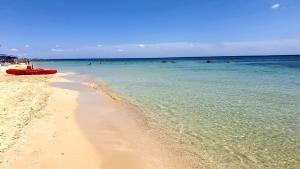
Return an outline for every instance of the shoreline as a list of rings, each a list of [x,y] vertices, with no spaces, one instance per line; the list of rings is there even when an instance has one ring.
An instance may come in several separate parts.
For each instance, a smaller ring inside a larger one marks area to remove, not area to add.
[[[172,158],[179,158],[175,160],[181,162],[185,165],[191,165],[190,169],[191,168],[218,168],[212,163],[204,158],[203,154],[194,150],[195,147],[189,142],[185,136],[176,131],[178,128],[175,129],[163,126],[160,122],[153,118],[148,115],[145,109],[126,97],[115,91],[108,85],[102,80],[96,80],[92,77],[93,78],[89,77],[88,80],[83,80],[82,84],[94,90],[101,95],[103,95],[116,104],[126,109],[132,110],[126,112],[130,118],[135,119],[135,123],[144,131],[146,131],[148,137],[156,140],[157,144],[161,144],[166,145],[167,152],[172,152]],[[187,164],[187,160],[188,162],[194,161],[193,163]],[[177,163],[177,165],[183,165],[178,163]]]
[[[129,163],[133,161],[137,162],[138,165],[142,164],[144,165],[137,168],[168,168],[172,169],[191,168],[213,168],[211,164],[186,149],[185,148],[181,139],[177,137],[171,132],[159,127],[151,118],[146,116],[144,110],[127,99],[123,96],[119,95],[103,82],[97,83],[99,81],[89,80],[90,76],[79,79],[78,74],[76,77],[72,76],[72,80],[77,79],[75,83],[58,84],[58,87],[80,91],[81,95],[78,99],[79,105],[77,112],[77,119],[80,126],[86,135],[94,145],[98,145],[105,140],[114,140],[112,144],[109,142],[110,147],[115,147],[116,141],[118,149],[126,150],[134,154],[136,157],[141,156],[146,157],[141,159],[137,158],[131,159]],[[113,137],[109,136],[104,138],[98,134],[101,130],[104,135],[116,135]],[[103,151],[103,146],[97,147],[99,151]],[[112,152],[107,153],[107,148],[104,148],[105,154],[109,154]],[[118,163],[126,162],[126,160]],[[89,115],[83,114],[88,113]]]
[[[70,168],[107,168],[116,169],[125,167],[129,169],[156,168],[211,168],[201,162],[187,156],[181,148],[183,147],[170,146],[169,138],[161,138],[168,136],[162,134],[152,135],[156,131],[146,127],[146,123],[145,119],[136,116],[138,113],[136,109],[127,104],[123,104],[121,100],[116,100],[103,90],[95,90],[78,82],[72,82],[62,77],[55,76],[49,78],[44,88],[48,90],[48,98],[45,103],[38,112],[40,115],[38,118],[34,117],[27,122],[20,130],[19,136],[15,139],[13,144],[5,151],[0,154],[0,168],[24,168],[28,167],[33,168],[53,168],[57,167]],[[76,89],[60,87],[55,86],[55,84],[64,84],[73,85],[76,83],[82,87]],[[95,104],[91,104],[91,97],[81,97],[85,93],[99,99]],[[82,113],[82,109],[91,111],[94,115],[87,115]],[[18,81],[21,76],[7,76]],[[37,79],[42,79],[45,77],[39,76],[32,76]],[[92,105],[102,105],[100,109]],[[32,77],[26,76],[24,82]],[[110,114],[114,111],[114,115]]]

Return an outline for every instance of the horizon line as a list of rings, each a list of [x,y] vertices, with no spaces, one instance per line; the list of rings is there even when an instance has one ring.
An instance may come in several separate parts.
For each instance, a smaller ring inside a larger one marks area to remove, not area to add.
[[[269,57],[273,56],[277,57],[282,56],[300,56],[300,54],[280,54],[276,55],[228,55],[220,56],[222,55],[216,56],[212,56],[214,55],[208,56],[194,56],[176,57],[87,57],[69,58],[30,58],[29,56],[30,59],[34,61],[35,60],[86,60],[90,59],[101,60],[106,60],[104,59],[111,60],[128,59],[172,59],[189,58],[213,58],[230,57]]]

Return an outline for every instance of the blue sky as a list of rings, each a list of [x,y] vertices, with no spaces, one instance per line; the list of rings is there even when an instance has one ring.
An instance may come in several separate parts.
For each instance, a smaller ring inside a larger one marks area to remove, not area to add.
[[[0,0],[0,53],[7,53],[21,56],[26,55],[32,57],[57,58],[84,57],[161,57],[194,56],[239,55],[282,54],[300,54],[300,0],[294,0],[200,0],[117,0],[91,0],[87,1],[77,0],[53,0],[49,1],[35,0]]]

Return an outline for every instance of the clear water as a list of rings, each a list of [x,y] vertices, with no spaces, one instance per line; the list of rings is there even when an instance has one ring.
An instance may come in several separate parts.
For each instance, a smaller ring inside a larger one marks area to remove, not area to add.
[[[121,94],[145,110],[148,116],[154,119],[162,126],[173,130],[183,136],[192,147],[195,152],[200,154],[207,160],[215,164],[219,168],[300,168],[300,56],[270,56],[268,57],[241,57],[199,58],[190,59],[186,58],[176,59],[164,59],[170,61],[166,63],[163,59],[145,59],[95,60],[49,61],[37,62],[37,64],[49,67],[55,67],[65,71],[76,71],[93,75],[112,87],[117,93]],[[213,63],[205,63],[209,59]],[[91,61],[92,65],[88,65]]]

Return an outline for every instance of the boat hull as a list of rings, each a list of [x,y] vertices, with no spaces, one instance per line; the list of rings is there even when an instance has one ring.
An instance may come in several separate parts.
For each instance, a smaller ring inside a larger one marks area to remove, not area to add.
[[[52,74],[56,74],[57,72],[57,70],[43,69],[10,69],[6,70],[7,75],[8,74],[17,75],[41,75]]]

